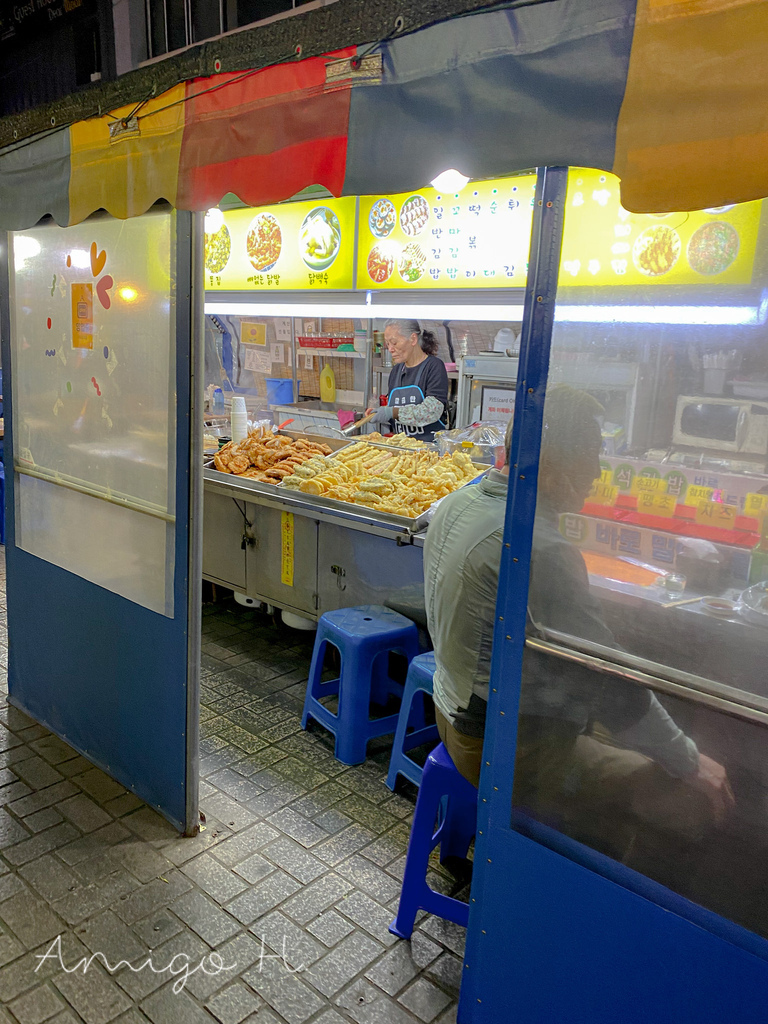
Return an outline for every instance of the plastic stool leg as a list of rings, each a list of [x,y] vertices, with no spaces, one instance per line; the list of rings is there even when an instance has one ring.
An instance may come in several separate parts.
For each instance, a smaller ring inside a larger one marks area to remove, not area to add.
[[[339,693],[338,724],[336,733],[335,758],[345,764],[352,765],[363,763],[366,758],[369,734],[368,727],[370,714],[371,684],[370,668],[364,652],[352,650],[343,655]]]
[[[440,858],[441,862],[450,857],[465,858],[470,844],[476,833],[477,809],[476,790],[474,794],[464,793],[452,793],[447,798],[448,806],[444,809],[442,826],[439,831],[440,841]]]

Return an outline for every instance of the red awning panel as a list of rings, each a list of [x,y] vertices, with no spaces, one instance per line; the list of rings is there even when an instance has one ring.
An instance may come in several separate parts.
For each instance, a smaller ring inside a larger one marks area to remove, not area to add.
[[[226,192],[234,192],[245,204],[255,206],[286,199],[308,185],[321,184],[336,196],[341,193],[345,174],[351,83],[326,85],[327,59],[350,57],[356,51],[348,49],[323,57],[282,65],[247,75],[233,74],[187,82],[186,122],[181,150],[177,204],[182,209],[204,210],[217,204]]]

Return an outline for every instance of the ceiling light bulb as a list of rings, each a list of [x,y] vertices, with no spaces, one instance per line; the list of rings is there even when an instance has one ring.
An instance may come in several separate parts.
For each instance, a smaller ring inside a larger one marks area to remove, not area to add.
[[[447,169],[441,173],[431,181],[431,185],[435,188],[442,191],[458,193],[466,186],[470,179],[455,169]]]
[[[217,206],[206,211],[204,222],[204,230],[206,234],[215,234],[220,230],[224,223],[224,214]]]

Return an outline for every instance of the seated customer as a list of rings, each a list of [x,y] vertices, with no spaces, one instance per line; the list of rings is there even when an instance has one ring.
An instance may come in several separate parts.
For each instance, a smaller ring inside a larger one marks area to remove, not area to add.
[[[711,822],[721,820],[734,801],[723,767],[702,753],[676,725],[650,690],[528,649],[525,654],[519,718],[514,803],[557,823],[564,831],[624,859],[638,847],[637,836],[643,825],[669,830],[688,840],[700,838]],[[439,732],[458,769],[476,786],[479,780],[508,479],[508,465],[490,471],[477,487],[466,487],[444,498],[429,528],[424,547],[425,589],[428,624],[435,651],[434,697]],[[601,408],[591,395],[557,384],[548,391],[542,443],[529,598],[529,618],[549,628],[607,646],[617,646],[591,590],[580,551],[559,533],[559,514],[579,511],[599,470]],[[507,461],[511,439],[511,422],[506,437]]]

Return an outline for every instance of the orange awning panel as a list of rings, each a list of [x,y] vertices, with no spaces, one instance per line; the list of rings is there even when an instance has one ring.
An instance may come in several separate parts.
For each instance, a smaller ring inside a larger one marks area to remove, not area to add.
[[[179,163],[185,117],[185,86],[183,82],[146,103],[137,113],[138,132],[132,131],[130,122],[125,131],[110,139],[110,126],[117,120],[129,118],[135,107],[125,107],[115,111],[109,116],[76,123],[70,128],[71,172],[69,186],[70,224],[78,223],[101,207],[115,217],[123,219],[143,213],[161,198],[176,206]]]
[[[768,49],[768,3],[759,0],[639,0],[624,99],[617,127],[614,171],[622,180],[622,204],[632,212],[684,211],[759,199],[768,195],[768,77],[765,72]]]

